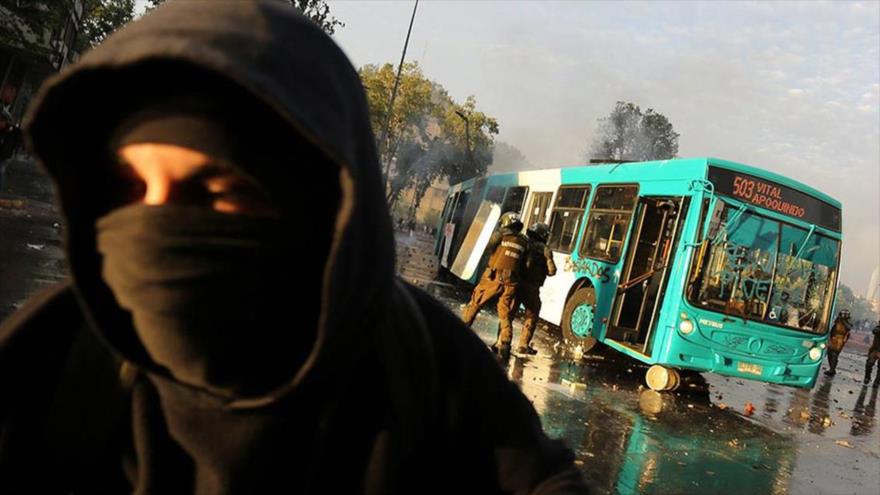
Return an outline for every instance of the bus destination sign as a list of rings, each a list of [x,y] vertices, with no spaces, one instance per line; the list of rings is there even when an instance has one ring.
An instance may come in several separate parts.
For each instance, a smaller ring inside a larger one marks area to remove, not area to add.
[[[723,194],[760,207],[783,214],[839,232],[841,231],[841,218],[840,209],[800,191],[746,174],[715,167],[709,167],[708,176],[709,181],[713,183],[716,193]]]

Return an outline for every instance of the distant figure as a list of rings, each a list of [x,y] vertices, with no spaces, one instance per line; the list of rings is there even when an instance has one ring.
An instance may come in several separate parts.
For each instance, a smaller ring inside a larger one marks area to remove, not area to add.
[[[874,365],[877,364],[878,368],[877,374],[873,386],[876,387],[880,384],[880,320],[872,331],[873,335],[873,341],[868,351],[865,372],[864,384],[869,384]]]
[[[832,327],[827,353],[829,365],[829,369],[824,372],[827,376],[835,376],[839,355],[849,338],[852,327],[852,323],[850,319],[850,311],[846,309],[841,310]]]

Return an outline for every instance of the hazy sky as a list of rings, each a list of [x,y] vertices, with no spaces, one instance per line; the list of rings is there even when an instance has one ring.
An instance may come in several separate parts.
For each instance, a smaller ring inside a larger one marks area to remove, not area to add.
[[[423,1],[419,5],[406,59],[419,61],[427,77],[441,83],[457,101],[475,94],[480,109],[499,118],[500,139],[517,147],[540,169],[580,163],[594,132],[597,118],[607,115],[617,100],[631,101],[665,114],[680,134],[680,157],[711,156],[743,162],[793,177],[843,201],[845,238],[841,280],[864,295],[871,269],[880,263],[880,46],[880,2],[729,3],[663,2],[614,3],[584,2]],[[398,62],[413,2],[329,1],[333,14],[347,24],[334,36],[357,67],[369,63]]]
[[[473,93],[481,110],[499,118],[499,139],[517,147],[540,169],[580,163],[594,132],[597,119],[608,114],[616,100],[631,101],[666,115],[680,134],[680,157],[711,156],[743,162],[793,177],[843,201],[845,237],[841,280],[864,295],[871,270],[880,263],[880,5],[876,2],[706,2],[595,2],[455,1],[423,0],[419,6],[406,60],[418,60],[427,77],[442,84],[459,102]],[[398,62],[413,2],[329,1],[333,15],[346,23],[334,37],[355,64]]]

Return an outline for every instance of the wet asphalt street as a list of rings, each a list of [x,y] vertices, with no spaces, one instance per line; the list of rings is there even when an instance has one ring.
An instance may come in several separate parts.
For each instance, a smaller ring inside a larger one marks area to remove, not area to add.
[[[833,380],[822,373],[814,389],[799,389],[709,374],[683,375],[683,384],[676,393],[658,393],[647,389],[644,382],[645,366],[611,351],[576,362],[564,356],[553,330],[541,324],[533,342],[540,352],[537,356],[512,356],[506,366],[507,375],[519,385],[538,411],[547,434],[564,439],[576,453],[577,463],[596,493],[729,494],[855,494],[880,495],[880,429],[877,425],[878,388],[863,385],[865,355],[843,351]],[[397,234],[400,270],[402,277],[427,289],[459,315],[469,297],[469,289],[425,281],[428,259],[437,273],[436,263],[429,259],[433,243],[429,236]],[[484,309],[475,321],[474,330],[488,346],[495,340],[498,321],[493,309]],[[521,316],[515,323],[514,344],[521,327]],[[420,251],[429,253],[421,257],[411,254]],[[747,415],[747,403],[755,409]]]
[[[545,429],[550,436],[564,439],[576,451],[577,463],[597,493],[706,493],[805,494],[820,493],[877,495],[880,491],[880,431],[877,426],[878,388],[862,385],[864,357],[844,352],[841,356],[837,374],[832,380],[822,375],[814,390],[797,389],[707,374],[691,377],[688,386],[675,393],[656,393],[644,387],[644,366],[611,356],[590,357],[582,362],[566,360],[554,350],[555,339],[544,330],[536,334],[535,343],[540,352],[536,357],[512,357],[507,365],[507,375],[519,385],[540,414]],[[484,310],[475,324],[475,330],[487,344],[494,342],[498,318]],[[452,310],[459,314],[468,294],[447,292],[440,296]],[[744,410],[750,401],[756,410],[748,417]]]
[[[59,215],[53,205],[54,196],[49,181],[32,162],[12,160],[7,164],[0,194],[0,322],[21,306],[28,297],[56,283],[65,276],[66,268],[61,242],[61,228]]]

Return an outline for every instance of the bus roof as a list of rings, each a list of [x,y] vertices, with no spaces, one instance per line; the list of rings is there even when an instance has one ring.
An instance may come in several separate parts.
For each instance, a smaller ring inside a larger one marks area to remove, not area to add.
[[[541,169],[527,172],[548,172],[559,171],[565,179],[563,182],[592,182],[601,174],[613,174],[615,182],[637,181],[646,179],[645,174],[649,172],[651,180],[672,180],[705,179],[709,166],[717,167],[748,174],[774,182],[784,186],[796,189],[837,208],[842,206],[840,201],[808,185],[787,177],[763,169],[740,163],[711,157],[690,158],[639,162],[581,165],[552,169]],[[506,172],[488,176],[495,178],[516,176],[516,172]],[[473,178],[460,184],[466,188],[472,183]]]

